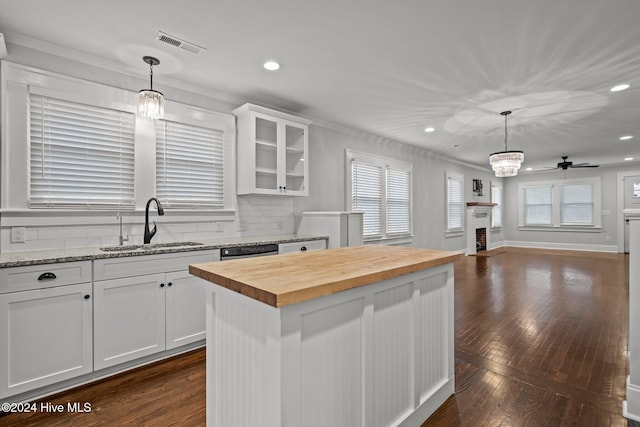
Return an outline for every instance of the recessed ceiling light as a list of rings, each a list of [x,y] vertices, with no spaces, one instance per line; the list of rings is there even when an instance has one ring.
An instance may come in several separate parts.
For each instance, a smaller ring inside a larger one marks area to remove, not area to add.
[[[528,171],[532,171],[534,169],[532,167],[528,167],[524,170]]]
[[[265,69],[271,71],[275,71],[279,69],[280,68],[280,64],[278,62],[274,61],[268,61],[263,64]]]
[[[427,133],[430,133],[435,131],[435,128],[433,127],[427,127],[423,130]]]
[[[627,157],[623,160],[628,161],[634,160],[634,158],[632,157]]]
[[[610,91],[615,92],[624,90],[630,87],[630,85],[628,84],[619,84],[621,85],[617,85],[611,88]]]
[[[618,139],[622,140],[628,140],[633,138],[633,136],[629,135],[625,135],[627,136],[623,136]]]

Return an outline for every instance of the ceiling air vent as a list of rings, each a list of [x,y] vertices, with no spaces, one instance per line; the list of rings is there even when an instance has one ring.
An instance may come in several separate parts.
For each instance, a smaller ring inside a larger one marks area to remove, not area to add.
[[[177,38],[161,31],[159,31],[156,37],[156,40],[182,49],[192,53],[197,54],[201,53],[207,49],[197,45]]]

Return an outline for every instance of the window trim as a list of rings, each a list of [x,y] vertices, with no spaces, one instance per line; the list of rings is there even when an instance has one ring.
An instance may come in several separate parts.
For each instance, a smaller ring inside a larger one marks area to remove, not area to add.
[[[601,177],[585,177],[583,178],[574,178],[551,180],[522,182],[518,183],[518,229],[521,231],[567,231],[590,232],[599,232],[602,228],[602,208]],[[594,220],[593,225],[567,224],[561,224],[561,201],[560,199],[561,187],[568,184],[587,184],[592,185],[593,191]],[[552,194],[551,208],[552,210],[551,225],[539,224],[526,224],[524,216],[525,188],[550,186]]]
[[[413,205],[414,207],[413,192],[413,164],[399,160],[353,150],[349,149],[345,149],[345,204],[346,210],[352,210],[353,203],[352,196],[352,176],[351,172],[352,162],[357,158],[366,163],[382,167],[383,175],[381,194],[382,199],[381,218],[381,226],[382,232],[380,236],[370,237],[363,236],[363,243],[405,244],[413,242],[413,233],[414,227],[413,222],[414,218]],[[410,175],[409,189],[410,207],[410,233],[389,233],[387,229],[387,168],[408,171]]]
[[[466,212],[465,205],[465,189],[464,174],[446,171],[445,174],[445,219],[444,217],[445,225],[445,237],[452,237],[464,235],[465,229],[465,216]],[[451,180],[459,182],[461,187],[460,214],[460,220],[461,226],[450,228],[449,225],[450,210],[449,191],[449,181]]]

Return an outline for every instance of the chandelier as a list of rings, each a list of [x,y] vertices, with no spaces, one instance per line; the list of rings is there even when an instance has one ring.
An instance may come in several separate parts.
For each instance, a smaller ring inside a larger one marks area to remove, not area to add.
[[[140,90],[138,94],[138,112],[141,117],[152,119],[161,119],[164,115],[164,97],[161,92],[153,90],[153,66],[160,63],[159,59],[149,56],[144,56],[142,60],[150,66],[150,89]]]
[[[507,148],[507,140],[508,136],[507,125],[507,116],[511,114],[511,111],[504,111],[500,113],[505,119],[505,150],[503,151],[494,153],[489,156],[489,160],[496,177],[505,177],[516,176],[524,159],[524,155],[523,151],[509,151]]]

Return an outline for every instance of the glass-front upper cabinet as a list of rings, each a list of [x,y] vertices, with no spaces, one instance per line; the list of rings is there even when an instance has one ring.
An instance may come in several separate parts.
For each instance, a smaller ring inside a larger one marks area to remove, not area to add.
[[[233,111],[237,118],[237,194],[264,194],[302,196],[308,196],[308,127],[311,121],[288,114],[250,104],[246,104]]]

